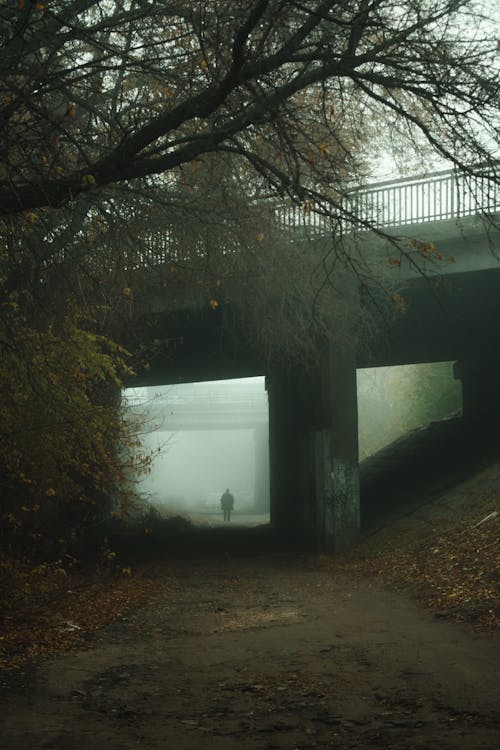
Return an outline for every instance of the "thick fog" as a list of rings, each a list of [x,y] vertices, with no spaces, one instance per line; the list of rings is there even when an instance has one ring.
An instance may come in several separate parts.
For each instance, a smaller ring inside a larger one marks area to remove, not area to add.
[[[268,402],[263,378],[244,379],[128,389],[123,393],[126,413],[141,417],[141,440],[143,448],[154,456],[150,472],[135,479],[138,495],[167,515],[180,514],[197,523],[222,523],[221,495],[228,487],[236,500],[232,521],[247,524],[261,523],[269,520]],[[453,378],[453,363],[440,363],[364,369],[357,372],[358,395],[359,450],[361,460],[411,430],[461,412],[461,383]]]
[[[264,378],[247,378],[238,380],[216,381],[165,386],[127,389],[123,394],[127,413],[139,415],[142,421],[141,440],[143,448],[153,455],[151,470],[147,475],[138,478],[137,489],[141,497],[166,514],[180,514],[200,523],[220,522],[222,515],[220,497],[228,487],[236,500],[232,521],[247,524],[267,522],[269,512],[268,419],[267,395],[264,385]]]
[[[361,460],[387,445],[408,432],[436,421],[460,414],[462,407],[462,390],[460,381],[454,379],[453,362],[432,363],[361,369],[357,371],[359,453]]]

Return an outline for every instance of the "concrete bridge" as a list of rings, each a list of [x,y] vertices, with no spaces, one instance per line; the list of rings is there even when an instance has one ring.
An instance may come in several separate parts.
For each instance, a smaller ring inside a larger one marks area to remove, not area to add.
[[[262,356],[243,342],[225,341],[221,335],[223,311],[180,311],[156,317],[155,335],[168,337],[173,347],[152,361],[150,371],[136,383],[146,385],[264,375],[269,399],[270,521],[279,529],[320,550],[337,551],[351,544],[359,535],[360,521],[356,378],[356,368],[373,366],[456,360],[456,376],[462,380],[464,420],[481,430],[500,416],[500,266],[498,262],[500,193],[489,172],[475,179],[452,172],[441,172],[429,176],[370,185],[344,195],[344,210],[354,220],[340,227],[341,236],[353,249],[389,265],[395,279],[404,285],[405,311],[381,328],[379,336],[363,347],[354,342],[321,351],[314,370],[269,367]],[[305,252],[309,244],[321,247],[329,231],[329,223],[317,215],[298,209],[281,214],[284,229]]]

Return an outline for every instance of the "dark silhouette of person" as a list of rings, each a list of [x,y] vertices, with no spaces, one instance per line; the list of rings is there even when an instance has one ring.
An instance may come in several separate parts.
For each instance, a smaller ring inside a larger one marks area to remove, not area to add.
[[[228,487],[221,497],[221,507],[223,511],[224,515],[224,521],[230,522],[231,512],[234,507],[234,498]]]

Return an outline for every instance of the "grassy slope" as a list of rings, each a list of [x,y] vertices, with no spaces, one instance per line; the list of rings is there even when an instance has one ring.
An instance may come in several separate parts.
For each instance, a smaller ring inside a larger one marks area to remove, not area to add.
[[[500,479],[500,463],[492,463],[469,478],[433,497],[407,516],[371,535],[335,562],[334,567],[352,573],[376,577],[383,582],[408,592],[418,598],[420,602],[436,611],[437,615],[467,622],[477,630],[492,632],[500,629],[500,550],[499,543]],[[480,523],[487,515],[497,512],[496,516]]]

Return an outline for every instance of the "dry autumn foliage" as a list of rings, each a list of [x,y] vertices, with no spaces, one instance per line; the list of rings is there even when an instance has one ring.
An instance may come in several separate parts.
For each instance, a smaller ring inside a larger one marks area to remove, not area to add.
[[[0,617],[0,669],[15,669],[36,658],[83,647],[88,640],[89,636],[140,605],[159,590],[159,583],[154,568],[143,566],[139,569],[121,565],[100,566],[82,571],[67,571],[60,562],[36,565],[3,557],[0,560],[0,585],[9,585],[10,596],[3,599]]]
[[[500,568],[500,550],[498,542],[498,518],[499,502],[495,491],[488,492],[478,500],[473,497],[473,478],[466,486],[471,488],[470,507],[465,513],[457,513],[454,519],[437,517],[427,523],[388,528],[368,539],[338,561],[339,566],[360,575],[377,577],[387,584],[413,593],[421,603],[435,611],[436,616],[468,623],[477,631],[494,632],[500,630],[500,589],[498,572]]]
[[[132,421],[123,419],[120,404],[121,378],[128,374],[127,353],[105,336],[97,334],[70,313],[56,323],[33,325],[14,300],[0,306],[0,385],[4,398],[0,431],[0,535],[4,550],[19,551],[35,560],[55,559],[73,545],[84,529],[106,516],[110,511],[125,508],[130,498],[128,473],[140,467],[131,449],[137,442]]]

